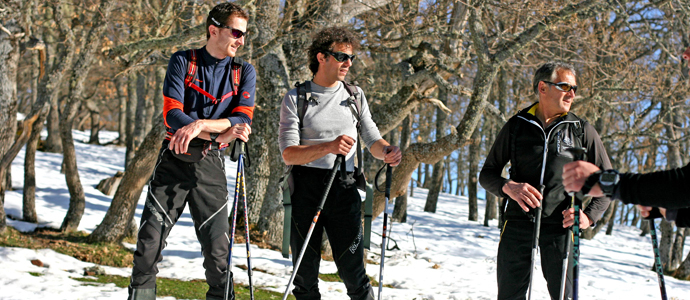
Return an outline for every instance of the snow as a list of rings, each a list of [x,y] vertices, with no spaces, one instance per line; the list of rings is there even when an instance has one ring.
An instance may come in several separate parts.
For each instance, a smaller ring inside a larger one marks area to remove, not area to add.
[[[468,199],[441,193],[436,214],[422,212],[427,191],[416,187],[413,197],[409,198],[408,223],[393,223],[390,248],[397,243],[400,250],[387,250],[383,283],[395,288],[383,288],[383,299],[495,299],[497,295],[495,262],[499,236],[497,221],[490,221],[491,227],[483,227],[482,215],[478,222],[468,221]],[[660,297],[656,273],[649,270],[653,260],[650,237],[639,237],[639,229],[617,225],[612,236],[606,236],[602,230],[593,240],[582,240],[580,278],[580,298],[585,299],[656,299]],[[45,249],[0,248],[0,299],[125,299],[128,291],[111,284],[84,284],[73,279],[83,277],[83,268],[94,265]],[[101,222],[112,198],[101,193],[94,188],[99,181],[123,169],[124,149],[112,146],[104,147],[81,143],[88,138],[88,132],[74,131],[81,180],[86,194],[87,204],[79,229],[90,232]],[[38,152],[36,160],[37,177],[36,208],[39,218],[39,226],[59,227],[69,205],[69,194],[60,171],[61,155]],[[190,214],[186,209],[167,240],[168,245],[163,252],[164,260],[159,264],[160,276],[187,280],[204,278],[200,248],[195,236]],[[253,285],[282,293],[292,272],[292,263],[276,251],[261,249],[251,245],[253,267],[266,272],[254,271]],[[21,152],[12,164],[13,186],[19,190],[7,191],[5,209],[8,215],[21,218],[24,152]],[[245,244],[236,244],[233,249],[233,270],[236,282],[247,285],[247,273],[237,266],[246,265]],[[690,283],[666,277],[666,283],[669,299],[690,300]],[[347,299],[343,283],[319,282],[323,299]],[[368,257],[375,261],[380,261],[382,217],[373,222],[372,247]],[[533,299],[549,299],[541,269],[537,265],[533,295]],[[37,225],[8,219],[9,225],[22,231],[32,231]],[[129,276],[131,270],[124,268],[103,267],[109,275]],[[334,263],[323,261],[320,273],[336,273]],[[379,280],[379,265],[368,264],[366,273]],[[235,180],[235,172],[228,171],[228,188],[232,193]],[[115,139],[117,133],[103,132],[100,139],[105,142]],[[142,215],[145,189],[136,210],[137,219]],[[49,266],[39,268],[29,262],[37,258]],[[228,170],[235,170],[237,165],[227,160]],[[481,215],[484,209],[482,201],[479,208]],[[41,273],[38,277],[28,272]]]

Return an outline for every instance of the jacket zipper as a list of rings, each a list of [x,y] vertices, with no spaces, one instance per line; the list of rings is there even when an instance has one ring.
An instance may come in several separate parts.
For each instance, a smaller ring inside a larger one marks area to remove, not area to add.
[[[540,185],[544,185],[544,178],[546,165],[546,161],[548,152],[548,142],[552,132],[556,128],[562,124],[569,123],[576,123],[576,121],[561,121],[552,127],[548,134],[544,130],[539,123],[533,120],[529,120],[521,115],[517,117],[520,118],[538,127],[544,135],[545,140],[544,141],[544,148],[542,164],[540,179]]]

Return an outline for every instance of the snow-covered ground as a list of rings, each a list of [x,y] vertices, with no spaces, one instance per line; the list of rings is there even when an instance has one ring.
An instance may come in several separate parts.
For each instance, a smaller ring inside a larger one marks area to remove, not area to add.
[[[401,250],[386,250],[384,283],[395,287],[383,289],[383,299],[496,299],[495,263],[499,234],[495,220],[490,228],[482,226],[481,216],[479,222],[469,222],[467,198],[441,194],[436,214],[422,212],[427,192],[423,189],[414,189],[414,197],[409,199],[408,220],[407,224],[393,223],[391,237]],[[597,235],[595,239],[582,241],[581,257],[580,298],[587,299],[660,299],[656,274],[650,270],[652,251],[649,237],[639,237],[638,229],[618,226],[612,236]],[[103,285],[85,284],[72,279],[82,277],[83,268],[94,265],[48,250],[35,250],[0,247],[0,299],[126,299],[127,291],[112,284]],[[99,181],[122,169],[124,158],[124,148],[94,146],[77,142],[76,147],[81,178],[87,198],[86,210],[80,225],[80,230],[91,231],[99,224],[108,208],[111,198],[93,188]],[[60,170],[61,155],[38,152],[36,162],[37,184],[36,203],[40,226],[59,227],[68,208],[69,194]],[[204,278],[200,248],[195,236],[190,216],[187,210],[172,231],[160,265],[160,276],[187,280]],[[267,272],[254,271],[253,284],[260,287],[283,292],[292,271],[291,263],[278,252],[252,246],[252,265]],[[244,243],[233,248],[233,270],[237,283],[248,284],[246,272],[236,266],[246,265],[246,252]],[[690,300],[690,283],[666,277],[669,299]],[[347,299],[343,283],[320,282],[323,299]],[[21,190],[7,192],[5,206],[6,214],[21,217]],[[13,186],[19,189],[23,184],[23,151],[12,164]],[[537,275],[533,293],[534,299],[549,299],[543,276]],[[380,236],[373,234],[370,258],[376,261],[380,260]],[[9,220],[9,224],[20,230],[32,230],[36,225]],[[128,276],[130,269],[104,267],[109,274]],[[321,273],[336,273],[336,268],[332,262],[322,262]],[[367,274],[379,278],[379,265],[368,264]],[[75,132],[75,140],[88,140],[88,132]],[[235,172],[228,172],[229,191],[233,190]],[[377,218],[373,223],[374,232],[380,233],[382,218]],[[29,262],[33,259],[39,259],[49,267],[36,267]],[[104,142],[115,138],[115,134],[107,132],[101,135]],[[145,191],[137,207],[136,216],[141,216]],[[237,166],[228,160],[228,170],[234,170]],[[41,277],[32,276],[29,272],[42,273]],[[484,209],[482,203],[479,209],[482,215]]]

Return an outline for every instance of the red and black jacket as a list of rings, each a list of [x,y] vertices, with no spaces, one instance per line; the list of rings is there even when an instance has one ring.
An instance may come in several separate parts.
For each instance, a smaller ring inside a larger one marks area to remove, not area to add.
[[[233,125],[241,123],[251,124],[253,117],[256,81],[256,72],[252,65],[237,58],[228,57],[219,60],[211,56],[204,47],[196,50],[179,51],[172,55],[168,67],[163,87],[164,103],[163,116],[169,136],[178,129],[187,125],[198,119],[218,119],[227,118]]]

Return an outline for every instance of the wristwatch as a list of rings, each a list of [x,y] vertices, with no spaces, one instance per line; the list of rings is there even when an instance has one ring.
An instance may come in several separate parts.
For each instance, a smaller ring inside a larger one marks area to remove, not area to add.
[[[603,171],[599,176],[599,180],[598,183],[603,194],[608,197],[612,196],[619,181],[619,175],[618,171],[613,169]]]
[[[216,139],[219,135],[219,133],[211,133],[209,134],[211,141],[211,142],[216,143]]]
[[[587,195],[593,186],[599,182],[601,172],[603,171],[599,170],[591,174],[586,180],[583,185],[581,189],[581,193],[584,195]]]

